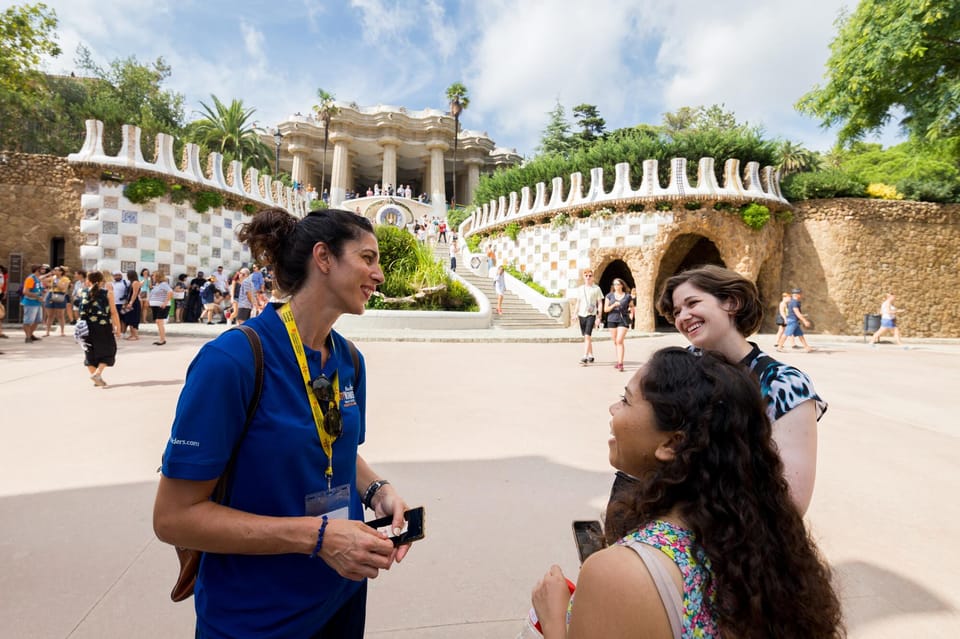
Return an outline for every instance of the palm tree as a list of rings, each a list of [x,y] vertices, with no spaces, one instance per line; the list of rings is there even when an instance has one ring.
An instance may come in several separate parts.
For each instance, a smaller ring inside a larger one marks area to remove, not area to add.
[[[777,167],[783,176],[816,168],[818,161],[816,154],[798,144],[785,140],[777,146],[776,154],[778,161]]]
[[[259,136],[262,132],[251,118],[256,109],[244,107],[242,100],[233,99],[228,107],[215,96],[211,95],[213,107],[201,102],[203,117],[189,124],[187,130],[187,139],[200,145],[209,151],[219,151],[227,161],[239,160],[245,169],[252,167],[262,170],[269,170],[272,152]]]
[[[454,151],[453,160],[453,194],[452,201],[455,208],[457,199],[456,187],[457,189],[456,168],[458,143],[459,129],[459,119],[461,112],[469,106],[470,101],[467,88],[460,82],[455,82],[448,87],[446,91],[446,96],[450,103],[450,113],[455,119]]]
[[[317,96],[319,100],[319,104],[313,106],[313,110],[317,116],[324,124],[324,138],[322,162],[321,181],[320,194],[323,195],[325,188],[325,162],[328,144],[330,124],[332,117],[338,114],[341,110],[335,104],[335,98],[333,94],[327,92],[320,87],[317,91]]]

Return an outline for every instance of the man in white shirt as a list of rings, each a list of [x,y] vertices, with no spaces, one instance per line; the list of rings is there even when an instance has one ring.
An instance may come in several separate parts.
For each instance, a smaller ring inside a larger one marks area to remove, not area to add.
[[[213,275],[215,279],[215,283],[216,289],[222,294],[227,294],[229,287],[228,277],[224,271],[224,268],[221,264]]]
[[[580,330],[584,340],[584,355],[580,361],[583,366],[595,361],[592,350],[592,332],[595,326],[599,324],[602,307],[603,294],[599,286],[594,283],[594,272],[589,268],[582,271],[583,285],[568,292],[568,296],[572,301],[579,320]]]

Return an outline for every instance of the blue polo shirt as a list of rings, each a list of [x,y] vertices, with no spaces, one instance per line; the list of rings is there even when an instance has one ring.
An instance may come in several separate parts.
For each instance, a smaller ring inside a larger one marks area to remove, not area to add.
[[[248,323],[261,337],[264,353],[264,381],[259,407],[238,452],[229,506],[245,511],[268,516],[304,516],[306,495],[326,490],[327,458],[322,449],[297,360],[282,321],[272,304]],[[204,554],[195,589],[195,603],[201,637],[289,638],[313,636],[362,584],[341,577],[322,561],[300,554],[260,556]],[[171,435],[164,454],[162,472],[166,477],[202,481],[221,476],[244,426],[246,409],[254,391],[254,359],[247,338],[241,331],[231,330],[203,346],[189,368],[177,407]],[[306,348],[311,377],[339,372],[343,433],[333,445],[333,485],[351,485],[350,519],[364,519],[356,484],[356,453],[365,436],[365,385],[362,355],[356,387],[352,358],[345,338],[332,331],[333,354],[321,370],[321,352]]]

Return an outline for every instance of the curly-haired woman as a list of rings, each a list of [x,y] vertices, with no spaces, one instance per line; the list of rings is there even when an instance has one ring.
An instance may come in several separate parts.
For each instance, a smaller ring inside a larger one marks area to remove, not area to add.
[[[816,474],[817,440],[817,423],[827,409],[827,404],[817,393],[810,378],[797,368],[781,363],[760,350],[757,344],[746,339],[759,329],[763,314],[762,304],[755,284],[738,273],[718,266],[709,265],[681,272],[668,279],[657,302],[657,308],[697,350],[711,350],[721,352],[728,360],[744,364],[758,381],[767,406],[767,414],[773,425],[773,437],[779,450],[792,496],[801,514],[806,512],[812,497]]]
[[[590,556],[583,565],[573,597],[560,568],[554,565],[533,591],[533,603],[546,639],[590,637],[623,638],[639,636],[668,639],[672,637],[813,639],[843,637],[840,603],[830,584],[830,571],[818,552],[789,493],[761,395],[749,372],[714,352],[699,354],[675,347],[658,351],[629,381],[622,398],[611,406],[610,464],[635,479],[612,498],[606,513],[605,535],[608,547]]]

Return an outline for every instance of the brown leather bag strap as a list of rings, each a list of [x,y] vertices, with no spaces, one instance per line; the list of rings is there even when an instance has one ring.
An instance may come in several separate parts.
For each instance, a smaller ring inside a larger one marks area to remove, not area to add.
[[[257,410],[262,392],[264,372],[264,362],[262,344],[258,334],[252,327],[241,325],[237,327],[243,332],[248,340],[254,355],[255,381],[255,388],[246,412],[246,418],[242,432],[235,444],[229,461],[214,490],[213,495],[214,501],[221,504],[226,503],[229,493],[228,489],[234,468],[239,449]]]

